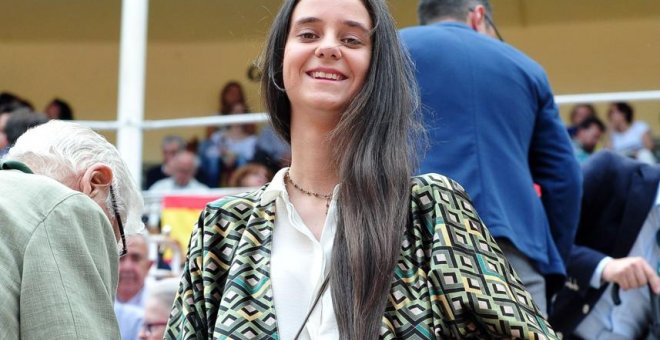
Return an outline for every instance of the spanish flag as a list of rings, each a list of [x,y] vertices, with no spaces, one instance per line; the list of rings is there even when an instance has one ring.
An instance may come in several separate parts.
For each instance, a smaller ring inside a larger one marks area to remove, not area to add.
[[[161,222],[162,230],[170,229],[170,238],[174,240],[178,243],[181,250],[182,260],[184,260],[187,254],[188,246],[193,227],[197,222],[201,212],[205,208],[206,204],[220,198],[217,196],[193,195],[169,195],[162,198]],[[171,259],[172,255],[168,250],[163,256],[163,260],[168,263]]]

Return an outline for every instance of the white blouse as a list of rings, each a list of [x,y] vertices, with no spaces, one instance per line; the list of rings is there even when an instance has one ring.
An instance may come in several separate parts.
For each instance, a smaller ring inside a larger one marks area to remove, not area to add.
[[[320,241],[315,238],[291,203],[284,182],[284,177],[289,168],[284,168],[277,173],[263,194],[261,200],[262,206],[276,199],[276,216],[274,226],[270,271],[276,317],[280,339],[293,339],[304,320],[329,270],[333,243],[336,230],[336,200],[331,201]],[[332,301],[330,284],[325,291],[310,317],[299,339],[340,339]],[[334,190],[336,196],[338,185]]]

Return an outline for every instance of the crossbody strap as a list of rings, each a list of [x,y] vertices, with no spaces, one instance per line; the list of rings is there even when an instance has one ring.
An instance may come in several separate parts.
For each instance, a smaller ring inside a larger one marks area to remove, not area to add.
[[[311,314],[317,305],[321,297],[327,288],[329,281],[329,276],[326,275],[326,276],[316,296],[314,301],[303,322],[299,329],[294,338],[294,340],[297,340],[301,334]]]

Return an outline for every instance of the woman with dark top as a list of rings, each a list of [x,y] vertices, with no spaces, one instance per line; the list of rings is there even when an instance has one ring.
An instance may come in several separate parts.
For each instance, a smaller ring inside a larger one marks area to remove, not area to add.
[[[394,23],[383,0],[287,0],[275,19],[267,42],[263,64],[262,93],[274,127],[291,145],[292,165],[279,171],[271,183],[254,192],[223,198],[208,204],[193,232],[179,291],[166,333],[165,339],[256,338],[291,339],[462,338],[471,336],[505,338],[556,338],[477,214],[460,184],[435,173],[411,178],[414,167],[411,155],[415,154],[417,95],[412,67],[400,44]]]

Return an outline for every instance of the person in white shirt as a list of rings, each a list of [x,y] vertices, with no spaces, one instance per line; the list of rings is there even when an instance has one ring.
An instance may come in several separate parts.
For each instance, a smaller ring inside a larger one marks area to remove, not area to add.
[[[206,191],[209,188],[195,179],[196,174],[199,166],[199,161],[194,153],[185,150],[176,154],[167,164],[168,171],[172,176],[162,179],[156,182],[149,188],[149,192],[156,193],[194,193]]]
[[[256,191],[224,198],[208,203],[193,231],[179,289],[164,339],[256,338],[261,339],[334,339],[455,338],[557,338],[477,214],[462,186],[442,175],[430,174],[411,178],[419,124],[415,117],[419,102],[412,64],[399,40],[398,32],[384,0],[285,0],[274,22],[264,50],[262,93],[275,130],[291,145],[291,166],[277,172],[271,183]],[[478,8],[478,18],[483,21],[483,7]]]
[[[650,128],[648,124],[642,121],[634,121],[634,110],[630,104],[623,102],[611,103],[608,113],[608,117],[610,126],[610,148],[615,152],[652,164],[656,162],[655,158],[652,153],[654,147],[654,143]]]

